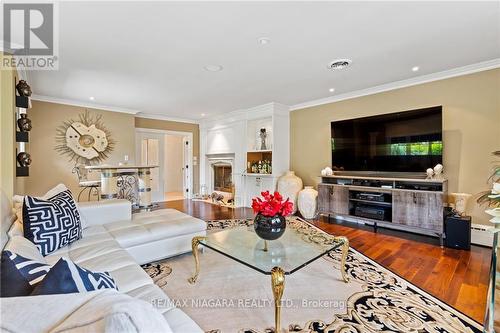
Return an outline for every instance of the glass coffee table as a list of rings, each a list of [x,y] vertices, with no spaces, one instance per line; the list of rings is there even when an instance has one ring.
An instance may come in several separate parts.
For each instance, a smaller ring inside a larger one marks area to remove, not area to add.
[[[349,245],[348,238],[341,236],[331,236],[302,221],[289,222],[285,232],[279,239],[271,241],[265,241],[258,237],[252,226],[242,226],[211,233],[204,237],[193,237],[192,242],[192,249],[195,262],[195,273],[188,281],[192,284],[196,283],[200,270],[198,246],[202,245],[253,269],[263,274],[271,276],[271,283],[274,300],[275,312],[275,326],[276,332],[280,332],[281,299],[283,294],[285,282],[285,275],[290,275],[331,251],[342,247],[341,268],[342,277],[345,282],[349,281],[345,268],[345,262],[347,257]]]

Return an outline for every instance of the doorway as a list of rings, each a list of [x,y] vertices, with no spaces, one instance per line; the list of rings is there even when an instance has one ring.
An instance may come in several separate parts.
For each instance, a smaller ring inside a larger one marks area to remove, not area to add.
[[[184,132],[136,128],[136,157],[140,164],[158,165],[158,168],[152,170],[151,176],[152,182],[151,190],[152,192],[152,200],[156,202],[180,200],[191,198],[192,188],[192,141],[193,135],[189,132]]]

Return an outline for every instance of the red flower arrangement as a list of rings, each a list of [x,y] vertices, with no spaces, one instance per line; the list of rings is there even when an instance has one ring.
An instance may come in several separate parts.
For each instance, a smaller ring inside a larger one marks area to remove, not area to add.
[[[252,206],[254,213],[269,217],[277,215],[286,216],[291,214],[293,210],[293,203],[287,198],[284,202],[282,195],[276,191],[272,194],[268,191],[264,192],[260,192],[264,200],[258,197],[252,199]]]

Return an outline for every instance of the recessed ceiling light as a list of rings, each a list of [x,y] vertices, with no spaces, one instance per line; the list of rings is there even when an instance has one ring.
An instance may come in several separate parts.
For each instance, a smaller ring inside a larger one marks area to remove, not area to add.
[[[335,59],[327,65],[327,68],[333,70],[338,70],[343,69],[349,66],[352,62],[352,60],[348,59]]]
[[[88,98],[93,101],[95,100],[95,97],[91,96]]]
[[[415,72],[417,72],[419,70],[419,66],[414,66],[413,68],[412,66],[412,71]]]
[[[335,88],[331,88],[330,87],[329,92],[332,92],[332,94],[335,90]]]
[[[259,44],[264,45],[268,44],[270,43],[270,39],[266,37],[262,37],[258,39]]]
[[[220,65],[208,65],[203,68],[206,70],[212,72],[217,72],[222,70],[224,68]]]
[[[204,117],[207,115],[205,113],[201,113],[201,116]]]

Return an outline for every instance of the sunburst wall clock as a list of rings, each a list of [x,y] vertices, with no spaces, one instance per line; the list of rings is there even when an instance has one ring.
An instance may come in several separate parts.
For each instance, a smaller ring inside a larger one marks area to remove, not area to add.
[[[71,119],[63,122],[63,124],[57,128],[56,140],[57,144],[55,148],[61,155],[70,157],[70,161],[83,162],[101,162],[105,160],[113,150],[116,143],[113,139],[109,130],[104,125],[102,119],[102,115],[95,115],[85,110],[85,112],[79,115],[79,119],[75,120]]]

